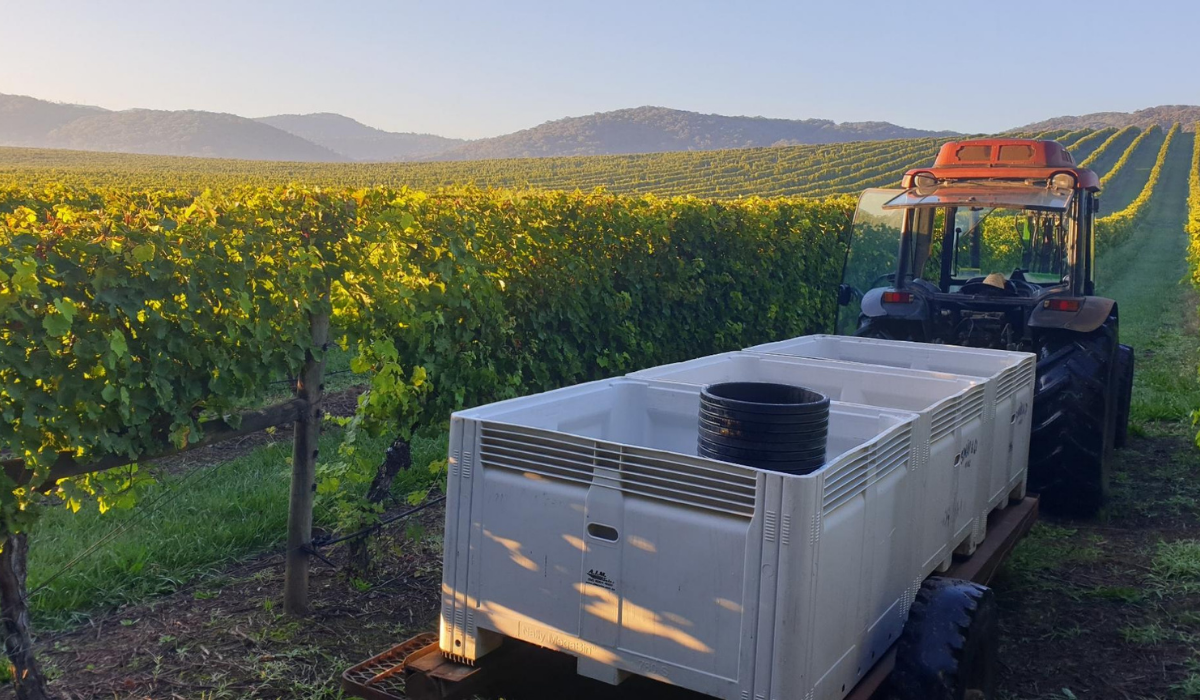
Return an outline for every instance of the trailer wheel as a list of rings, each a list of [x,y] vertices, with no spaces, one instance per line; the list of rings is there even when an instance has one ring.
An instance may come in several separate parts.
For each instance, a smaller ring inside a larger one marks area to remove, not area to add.
[[[1119,448],[1124,448],[1127,442],[1135,363],[1133,348],[1127,345],[1119,345],[1116,357],[1117,397],[1116,422],[1114,440],[1114,447]]]
[[[891,677],[891,690],[896,700],[989,700],[994,697],[996,685],[997,618],[994,594],[985,586],[957,579],[932,577],[925,581],[914,600],[905,626],[897,643],[896,664]]]
[[[1090,333],[1060,332],[1049,334],[1039,346],[1029,461],[1029,490],[1039,493],[1047,510],[1086,516],[1094,514],[1104,502],[1108,489],[1108,471],[1118,403],[1115,367],[1117,354],[1116,319],[1110,316],[1109,322]]]

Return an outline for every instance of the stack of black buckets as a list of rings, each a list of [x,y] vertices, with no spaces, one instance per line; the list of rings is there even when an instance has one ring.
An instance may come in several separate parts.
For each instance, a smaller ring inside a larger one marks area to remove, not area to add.
[[[807,474],[820,468],[825,460],[830,404],[827,396],[803,387],[774,383],[752,382],[729,382],[705,386],[701,392],[698,447],[699,456],[790,474]]]

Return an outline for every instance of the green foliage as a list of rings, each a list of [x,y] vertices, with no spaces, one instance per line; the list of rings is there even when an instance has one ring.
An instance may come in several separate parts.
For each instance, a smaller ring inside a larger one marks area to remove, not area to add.
[[[241,188],[194,197],[182,193],[58,188],[0,190],[0,432],[0,452],[20,458],[41,487],[59,452],[83,461],[109,454],[137,456],[201,439],[204,419],[228,415],[267,392],[272,378],[296,375],[310,346],[309,313],[328,310],[339,346],[358,349],[352,367],[372,377],[336,459],[322,473],[353,498],[364,489],[373,467],[355,454],[357,435],[410,435],[423,420],[438,424],[458,408],[830,327],[850,200],[752,199],[728,202],[587,194],[455,190],[434,195],[381,188],[352,191]],[[105,506],[120,504],[136,483],[136,473],[120,470],[43,485],[74,504],[93,495]],[[6,528],[27,526],[34,500],[25,489],[4,489]]]
[[[1189,179],[1188,212],[1187,228],[1190,242],[1189,257],[1192,267],[1192,282],[1200,289],[1200,137],[1193,136],[1193,151]],[[1200,123],[1196,126],[1200,130]]]
[[[1186,227],[1189,239],[1189,261],[1191,269],[1191,278],[1194,286],[1200,289],[1200,132],[1193,133],[1193,150],[1189,178],[1188,201],[1188,215]],[[1200,423],[1200,412],[1193,412],[1193,423]],[[1195,440],[1200,446],[1200,434]],[[1200,130],[1200,122],[1194,127]]]
[[[0,403],[0,452],[19,457],[35,473],[31,486],[40,487],[59,452],[83,459],[106,454],[136,456],[199,440],[201,418],[220,415],[264,392],[269,378],[296,368],[304,352],[303,333],[325,270],[320,240],[344,236],[346,203],[315,191],[252,192],[238,198],[235,207],[210,196],[194,198],[158,193],[84,193],[54,189],[0,192]],[[71,501],[88,494],[99,497],[103,509],[128,488],[123,473],[104,473],[75,478],[58,489]],[[2,499],[6,516],[20,514],[26,498],[5,488]]]

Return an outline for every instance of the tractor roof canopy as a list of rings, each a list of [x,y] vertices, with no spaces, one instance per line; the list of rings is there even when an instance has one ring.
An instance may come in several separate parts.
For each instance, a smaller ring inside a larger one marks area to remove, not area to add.
[[[903,183],[906,188],[914,187],[918,175],[924,174],[940,181],[987,180],[1006,180],[1047,181],[1061,173],[1068,173],[1074,176],[1077,188],[1097,191],[1100,179],[1091,170],[1078,167],[1067,150],[1055,141],[1029,139],[989,138],[948,142],[942,146],[932,168],[917,168],[906,173]]]
[[[1074,193],[1069,189],[991,181],[964,183],[952,182],[928,188],[912,187],[883,204],[883,210],[901,209],[911,207],[1009,208],[1059,212],[1066,210]]]

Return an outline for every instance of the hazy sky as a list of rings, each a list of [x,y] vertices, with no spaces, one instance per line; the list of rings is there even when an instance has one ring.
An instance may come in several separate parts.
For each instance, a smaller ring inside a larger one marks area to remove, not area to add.
[[[908,126],[976,132],[1000,130],[1051,116],[1200,102],[1200,2],[1025,1],[759,2],[388,2],[57,0],[0,0],[0,92],[118,108],[202,109],[257,116],[280,113],[339,112],[381,128],[475,138],[509,132],[556,118],[648,104],[714,113],[845,120],[886,120]]]

